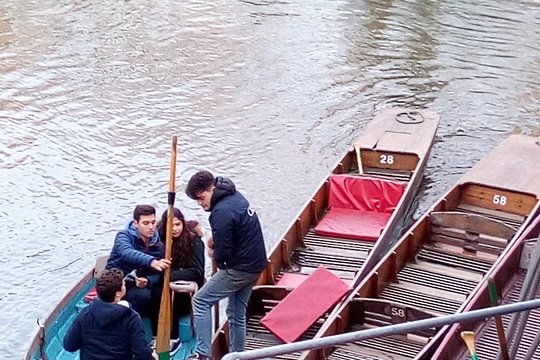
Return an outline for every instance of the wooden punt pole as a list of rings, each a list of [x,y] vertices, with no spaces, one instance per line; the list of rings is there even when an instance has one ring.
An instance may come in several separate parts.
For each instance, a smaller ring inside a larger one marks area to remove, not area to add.
[[[505,360],[510,360],[508,349],[507,341],[505,336],[504,329],[503,321],[501,316],[495,316],[495,320],[498,338],[499,343],[502,357]],[[499,301],[497,293],[496,286],[494,279],[490,277],[488,280],[488,287],[491,306],[498,306]]]
[[[170,360],[170,337],[172,321],[172,310],[170,286],[170,266],[164,272],[163,288],[161,298],[156,341],[156,349],[159,360]],[[171,259],[172,249],[172,226],[174,214],[175,189],[177,146],[177,137],[173,135],[170,169],[168,200],[168,209],[166,229],[165,250],[165,259]]]

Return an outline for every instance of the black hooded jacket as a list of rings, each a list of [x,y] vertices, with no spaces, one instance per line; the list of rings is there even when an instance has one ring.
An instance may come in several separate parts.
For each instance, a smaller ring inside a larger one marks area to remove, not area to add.
[[[261,227],[256,213],[242,194],[237,191],[233,182],[229,178],[217,177],[216,180],[214,193],[211,200],[211,206],[209,220],[212,230],[214,245],[214,258],[220,269],[230,268],[236,270],[252,273],[261,272],[266,266],[267,260],[265,246]]]
[[[146,339],[141,318],[135,311],[123,305],[105,302],[96,297],[88,306],[83,309],[75,319],[64,339],[63,344],[66,350],[72,352],[80,350],[80,360],[153,360],[152,350]]]

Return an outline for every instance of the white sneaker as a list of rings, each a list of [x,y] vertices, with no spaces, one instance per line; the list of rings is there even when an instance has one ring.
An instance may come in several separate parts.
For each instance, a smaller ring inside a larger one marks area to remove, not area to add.
[[[178,339],[174,340],[170,340],[170,357],[172,358],[180,349],[182,344],[180,340]]]

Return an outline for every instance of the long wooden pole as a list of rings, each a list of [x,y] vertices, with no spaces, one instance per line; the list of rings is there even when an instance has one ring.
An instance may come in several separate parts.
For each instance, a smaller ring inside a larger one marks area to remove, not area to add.
[[[501,316],[495,316],[496,328],[501,352],[503,360],[510,360],[507,342],[506,337],[504,331],[504,327],[503,322]],[[490,299],[491,306],[499,306],[499,301],[496,286],[494,279],[490,277],[488,280],[488,288]]]
[[[170,360],[170,337],[172,321],[171,296],[169,284],[170,282],[170,268],[167,268],[164,272],[163,288],[161,297],[156,344],[156,349],[159,360]],[[171,259],[172,249],[172,226],[174,215],[175,189],[177,146],[177,137],[173,135],[170,169],[168,200],[168,209],[166,229],[165,250],[165,259]]]
[[[358,174],[361,175],[363,174],[363,167],[361,159],[361,152],[360,145],[356,144],[354,144],[354,150],[355,150],[358,167]]]
[[[460,334],[466,345],[472,360],[478,360],[478,357],[476,353],[475,346],[475,333],[472,331],[462,331]]]

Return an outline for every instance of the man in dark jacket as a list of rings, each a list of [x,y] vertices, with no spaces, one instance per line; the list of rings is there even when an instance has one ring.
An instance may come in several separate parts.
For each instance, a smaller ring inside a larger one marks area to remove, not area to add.
[[[209,221],[212,231],[212,241],[208,245],[213,251],[213,258],[219,269],[195,296],[193,300],[195,329],[197,337],[197,350],[191,359],[212,359],[211,346],[212,326],[211,307],[223,298],[228,298],[227,316],[229,321],[230,351],[244,351],[246,320],[246,308],[251,292],[267,262],[265,246],[262,232],[256,212],[242,194],[236,190],[234,183],[229,179],[221,177],[215,178],[209,171],[202,171],[193,175],[187,185],[186,194],[193,199],[206,211],[210,211]]]
[[[150,317],[154,331],[157,327],[157,323],[162,285],[162,279],[161,272],[170,266],[170,260],[164,259],[164,244],[160,240],[156,228],[155,208],[150,205],[136,205],[133,214],[133,219],[126,228],[117,233],[108,261],[106,268],[118,268],[126,274],[134,274],[132,281],[127,284],[127,292],[124,299],[131,303],[134,310],[138,312],[141,317]]]
[[[97,297],[85,308],[80,312],[69,329],[63,341],[64,348],[68,351],[72,352],[80,350],[80,360],[117,360],[121,359],[148,360],[157,359],[145,337],[142,321],[138,314],[128,306],[119,304],[120,299],[124,296],[126,290],[123,278],[123,272],[118,269],[109,269],[102,272],[96,283]]]

